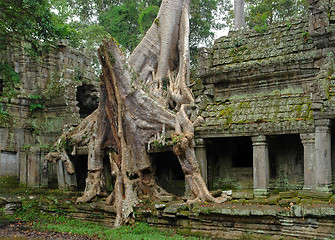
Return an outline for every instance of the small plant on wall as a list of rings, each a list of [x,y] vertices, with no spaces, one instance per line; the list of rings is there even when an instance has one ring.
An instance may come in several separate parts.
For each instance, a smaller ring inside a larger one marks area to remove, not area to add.
[[[32,112],[40,109],[43,110],[45,109],[44,102],[44,100],[42,96],[38,94],[34,94],[29,96],[30,101],[30,105],[29,105],[31,113]]]
[[[3,98],[3,97],[7,98],[10,103],[11,98],[16,97],[18,93],[17,88],[20,82],[20,75],[17,73],[15,71],[11,65],[5,61],[6,62],[0,62],[0,80],[1,84],[0,89],[0,97]]]

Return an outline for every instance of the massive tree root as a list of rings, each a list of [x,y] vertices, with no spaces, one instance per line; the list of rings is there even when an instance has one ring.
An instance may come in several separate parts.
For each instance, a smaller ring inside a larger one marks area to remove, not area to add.
[[[205,183],[201,176],[194,152],[194,126],[201,124],[201,117],[191,122],[188,116],[194,101],[193,96],[189,88],[189,0],[163,0],[157,18],[142,41],[127,60],[113,39],[105,40],[99,50],[99,58],[102,65],[100,100],[98,109],[73,131],[63,134],[59,141],[59,145],[66,139],[75,148],[82,145],[88,144],[89,157],[88,162],[88,175],[85,192],[77,201],[82,202],[90,201],[96,196],[105,196],[105,190],[102,171],[104,155],[108,152],[113,176],[115,180],[114,190],[106,200],[106,204],[114,204],[117,215],[115,226],[119,226],[132,219],[133,207],[143,198],[153,200],[158,199],[165,191],[157,185],[155,179],[150,158],[146,151],[146,146],[156,134],[166,130],[174,130],[178,140],[173,149],[178,158],[185,175],[186,181],[193,193],[192,201],[217,201],[209,192]],[[53,153],[47,156],[51,159],[60,158],[69,165],[71,164],[64,148],[60,147],[58,153]],[[68,167],[69,174],[74,172]]]

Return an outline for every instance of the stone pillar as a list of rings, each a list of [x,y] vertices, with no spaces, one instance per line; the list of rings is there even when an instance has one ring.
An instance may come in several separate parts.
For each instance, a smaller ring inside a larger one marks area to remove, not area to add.
[[[66,170],[66,168],[64,165],[64,171],[63,169],[64,173],[66,186],[67,189],[74,189],[72,190],[76,189],[77,185],[76,173],[75,175],[75,173],[70,175]]]
[[[196,143],[195,152],[196,158],[200,168],[201,174],[206,184],[207,184],[208,179],[207,178],[207,153],[204,139],[196,139]]]
[[[316,190],[325,192],[329,192],[331,188],[332,183],[331,160],[331,141],[330,120],[328,119],[321,119],[319,120],[315,120],[315,155],[316,153],[315,159],[316,161],[315,168]]]
[[[76,174],[74,174],[70,175],[66,170],[66,166],[64,164],[61,160],[58,160],[56,164],[56,170],[58,182],[58,188],[63,189],[73,189],[77,187]]]
[[[268,194],[269,184],[269,178],[270,174],[269,167],[269,154],[268,143],[266,137],[267,136],[262,135],[258,136],[252,137],[253,147],[253,173],[254,189],[254,193],[255,197],[257,197],[264,196]]]
[[[65,183],[65,179],[63,166],[63,162],[60,160],[59,159],[56,163],[56,170],[58,182],[58,188],[61,189],[65,188],[66,187]]]
[[[315,189],[316,185],[315,180],[315,164],[316,166],[315,157],[315,134],[313,133],[308,133],[306,134],[300,134],[300,136],[304,149],[304,189],[306,190],[310,190]]]
[[[31,148],[31,150],[28,155],[27,162],[27,187],[34,187],[38,188],[40,183],[40,157],[39,150],[36,148]]]
[[[47,153],[45,152],[41,152],[40,156],[41,168],[40,186],[42,188],[47,188],[48,186],[48,163],[45,157]]]
[[[25,152],[20,152],[19,156],[20,168],[20,184],[25,185],[23,186],[27,186],[27,153]]]

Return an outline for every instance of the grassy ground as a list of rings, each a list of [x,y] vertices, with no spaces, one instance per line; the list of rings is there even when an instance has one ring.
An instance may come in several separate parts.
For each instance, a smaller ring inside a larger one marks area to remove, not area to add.
[[[161,231],[142,222],[137,222],[132,225],[126,226],[116,229],[111,228],[95,222],[88,222],[68,217],[62,211],[50,212],[41,211],[40,208],[38,199],[30,199],[29,196],[40,196],[41,198],[52,197],[63,199],[66,198],[71,198],[75,199],[81,194],[75,194],[58,190],[42,189],[29,189],[19,186],[15,180],[12,184],[11,179],[0,179],[0,194],[23,197],[22,208],[14,213],[13,215],[8,215],[3,212],[3,209],[0,209],[0,232],[1,230],[1,223],[9,222],[22,222],[26,224],[24,225],[33,231],[48,231],[64,233],[69,233],[74,236],[84,235],[94,239],[104,239],[137,240],[141,239],[145,240],[170,239],[180,240],[185,239],[195,240],[200,238],[194,237],[188,237],[177,234],[173,231]]]
[[[187,239],[200,239],[195,237],[187,237],[179,235],[172,231],[161,231],[155,228],[151,227],[144,223],[138,222],[132,225],[122,227],[117,229],[113,229],[97,223],[88,222],[70,218],[64,215],[47,213],[39,211],[36,205],[34,207],[34,201],[24,203],[24,204],[20,211],[18,211],[12,215],[5,215],[0,209],[0,215],[2,215],[0,221],[8,221],[19,222],[17,221],[25,222],[28,227],[32,230],[57,232],[64,233],[69,233],[73,235],[85,235],[95,239],[123,239],[128,240],[132,239],[136,240],[141,239],[147,240],[168,239],[174,239],[178,240]]]
[[[3,209],[0,209],[0,232],[1,230],[1,224],[9,221],[16,222],[22,222],[29,231],[41,231],[48,232],[69,233],[76,239],[84,239],[75,236],[87,236],[91,239],[144,239],[142,240],[158,239],[162,240],[167,239],[205,239],[196,237],[187,237],[183,235],[177,234],[178,230],[174,231],[162,231],[141,222],[137,222],[132,225],[122,227],[118,229],[113,229],[100,223],[90,221],[90,222],[83,221],[76,219],[70,218],[65,211],[73,209],[75,200],[82,194],[78,192],[71,192],[48,189],[31,189],[20,186],[16,181],[11,182],[10,179],[0,179],[0,195],[4,195],[21,197],[23,206],[12,215],[8,215],[4,214]],[[271,236],[257,236],[246,234],[240,237],[240,240],[269,240],[275,239]],[[295,239],[283,237],[282,239]],[[4,240],[0,235],[0,240]],[[67,240],[72,238],[63,238]],[[45,239],[43,238],[34,238],[37,239]],[[185,234],[183,231],[179,233]],[[47,211],[41,211],[43,209]]]

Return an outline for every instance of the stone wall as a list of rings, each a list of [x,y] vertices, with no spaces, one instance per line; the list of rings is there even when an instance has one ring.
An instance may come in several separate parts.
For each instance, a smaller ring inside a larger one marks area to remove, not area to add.
[[[12,98],[1,97],[2,109],[7,112],[0,120],[0,147],[1,152],[0,169],[4,169],[10,164],[17,166],[16,174],[10,174],[20,178],[20,183],[30,186],[43,187],[47,186],[53,175],[53,166],[44,160],[45,155],[50,151],[55,141],[62,134],[64,127],[80,123],[80,106],[85,113],[85,108],[92,109],[92,103],[97,107],[98,99],[98,86],[97,77],[94,70],[91,66],[91,59],[89,55],[80,51],[67,46],[67,41],[61,41],[55,46],[50,46],[45,49],[32,51],[30,44],[21,43],[9,47],[0,53],[0,60],[9,63],[20,76],[20,83],[16,87],[17,95]],[[80,92],[81,85],[91,91]],[[90,107],[85,103],[85,99],[90,99]],[[10,160],[5,159],[9,152],[12,156]],[[9,172],[2,172],[1,176],[7,176]],[[81,98],[77,95],[84,94]],[[15,160],[16,163],[8,163]]]
[[[212,48],[201,48],[199,56],[198,79],[193,89],[198,109],[197,114],[204,118],[204,123],[195,130],[196,137],[202,141],[207,149],[208,160],[201,160],[200,164],[211,166],[214,160],[210,152],[212,148],[225,149],[225,155],[229,154],[231,148],[227,149],[227,144],[221,146],[215,145],[215,141],[232,142],[236,139],[249,138],[249,145],[236,144],[237,151],[244,151],[248,148],[253,147],[252,160],[253,176],[248,179],[253,178],[253,188],[263,192],[270,188],[316,188],[322,191],[330,191],[333,177],[335,179],[334,169],[335,159],[331,157],[331,151],[334,132],[333,123],[335,119],[335,23],[334,19],[335,5],[331,0],[309,0],[311,14],[304,19],[290,23],[279,23],[260,32],[253,29],[245,29],[229,32],[229,35],[216,40]],[[225,160],[221,160],[221,166],[230,174],[221,174],[218,179],[223,177],[232,181],[241,180],[246,174],[242,173],[231,178],[233,167],[229,156]],[[215,172],[208,168],[201,171],[207,171],[209,185],[215,185]]]
[[[199,70],[199,75],[204,85],[204,92],[205,96],[197,97],[201,107],[200,111],[205,120],[205,124],[197,129],[197,133],[202,136],[222,134],[220,136],[252,135],[256,132],[268,132],[274,134],[285,133],[298,133],[302,129],[310,130],[314,128],[313,118],[310,95],[314,79],[320,71],[317,61],[321,59],[308,32],[308,20],[300,22],[269,27],[266,32],[257,32],[253,30],[230,32],[228,37],[223,37],[215,41],[213,49],[203,49],[202,52],[206,51],[205,56],[201,55],[202,66]]]
[[[267,199],[253,199],[249,196],[232,192],[233,200],[228,203],[219,204],[207,203],[188,203],[180,201],[174,201],[170,196],[166,196],[162,201],[147,204],[142,203],[135,207],[135,220],[144,222],[164,230],[170,230],[187,235],[195,235],[201,237],[209,237],[215,239],[312,239],[333,239],[335,232],[335,197],[328,194],[309,194],[305,192],[283,192]],[[39,206],[41,212],[56,214],[61,213],[74,218],[104,224],[102,225],[113,227],[115,222],[115,210],[113,206],[104,204],[101,200],[91,203],[74,204],[77,197],[68,191],[56,196],[46,195],[41,196],[31,193],[24,196],[9,196],[0,192],[0,207],[4,209],[4,214],[11,214],[21,208],[21,202],[27,202],[34,206]]]

